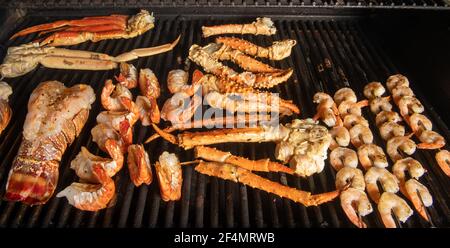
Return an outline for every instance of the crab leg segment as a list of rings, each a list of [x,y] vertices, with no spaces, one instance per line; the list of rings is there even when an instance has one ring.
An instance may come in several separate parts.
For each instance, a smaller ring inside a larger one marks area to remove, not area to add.
[[[213,162],[202,162],[194,168],[200,173],[221,178],[227,180],[242,183],[251,187],[266,191],[291,200],[306,206],[316,206],[332,200],[338,196],[340,192],[338,190],[312,196],[310,192],[303,191],[280,184],[259,176],[247,170],[230,164]]]
[[[252,171],[275,172],[282,172],[290,174],[294,174],[294,170],[279,163],[270,161],[269,159],[253,160],[237,156],[232,155],[231,153],[218,150],[217,149],[203,146],[197,146],[194,151],[195,157],[207,160],[216,162],[227,163]]]

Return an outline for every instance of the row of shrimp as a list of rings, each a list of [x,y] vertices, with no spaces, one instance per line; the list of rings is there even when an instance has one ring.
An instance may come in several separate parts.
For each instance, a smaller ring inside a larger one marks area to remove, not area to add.
[[[371,112],[376,115],[375,120],[377,126],[381,137],[386,141],[386,146],[387,152],[394,163],[392,169],[392,173],[386,170],[383,177],[380,178],[381,185],[386,192],[391,193],[382,200],[378,193],[378,208],[381,216],[385,215],[388,218],[383,218],[384,224],[388,227],[396,227],[396,223],[391,214],[391,209],[399,221],[404,222],[414,213],[405,200],[394,194],[399,191],[410,200],[417,211],[425,220],[429,221],[425,207],[431,206],[433,202],[432,197],[428,189],[422,184],[418,180],[426,171],[418,161],[410,157],[404,158],[404,155],[412,155],[416,149],[416,144],[410,138],[411,135],[405,135],[405,128],[401,123],[402,119],[398,113],[393,110],[393,105],[390,103],[391,97],[382,97],[386,91],[383,85],[378,82],[371,82],[364,87],[364,95],[369,101],[371,106]],[[394,96],[394,102],[398,100],[398,96]],[[375,183],[374,187],[377,187]]]
[[[368,121],[363,118],[361,108],[367,105],[367,101],[362,101],[358,102],[356,95],[351,88],[343,88],[336,91],[333,97],[322,92],[316,93],[314,97],[314,102],[318,104],[317,108],[317,112],[314,118],[323,121],[327,126],[331,128],[330,132],[332,139],[330,158],[330,164],[337,172],[335,181],[337,189],[342,190],[340,196],[341,206],[347,216],[352,223],[359,228],[363,228],[367,227],[366,223],[360,218],[373,212],[373,208],[365,191],[366,187],[365,177],[362,170],[358,168],[358,156],[354,149],[348,148],[351,143],[355,148],[360,149],[373,141],[373,136],[368,126]]]
[[[394,101],[398,107],[403,118],[407,123],[416,137],[421,143],[417,144],[417,148],[422,149],[440,149],[444,147],[446,143],[445,138],[437,132],[432,130],[433,126],[432,122],[423,113],[425,109],[421,102],[416,97],[413,91],[409,86],[409,82],[408,78],[400,74],[391,75],[387,80],[386,85],[392,96]],[[435,154],[436,161],[445,174],[450,177],[450,151],[442,149]]]
[[[116,79],[119,83],[113,84],[112,80],[106,80],[101,93],[101,104],[105,110],[97,115],[97,124],[91,131],[92,139],[102,151],[106,152],[110,158],[105,158],[92,154],[86,147],[82,147],[80,152],[71,163],[71,167],[83,183],[73,183],[59,193],[57,197],[66,197],[69,203],[80,210],[95,211],[105,208],[109,205],[115,194],[115,184],[112,177],[120,171],[125,161],[125,155],[127,154],[127,164],[131,181],[137,187],[143,184],[149,185],[152,181],[152,171],[149,156],[142,144],[133,144],[133,128],[139,119],[142,125],[150,125],[150,123],[158,123],[160,118],[159,110],[156,101],[160,94],[159,83],[154,73],[149,69],[141,69],[138,74],[134,65],[122,63],[120,75]],[[163,199],[179,198],[181,190],[173,191],[171,185],[179,185],[172,182],[166,171],[174,165],[179,167],[179,160],[172,158],[173,154],[162,154],[159,162],[155,166],[160,183]],[[140,94],[133,102],[133,96],[130,90],[139,86]],[[182,181],[177,178],[177,182]]]

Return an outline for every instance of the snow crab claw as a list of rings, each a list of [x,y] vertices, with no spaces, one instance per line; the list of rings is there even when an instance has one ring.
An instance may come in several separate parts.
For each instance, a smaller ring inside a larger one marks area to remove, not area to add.
[[[229,24],[213,26],[202,26],[203,37],[207,37],[215,35],[224,34],[243,34],[266,35],[272,35],[276,33],[276,29],[274,26],[273,22],[270,18],[264,17],[259,17],[255,21],[251,23],[241,24]]]
[[[108,176],[106,171],[101,165],[95,164],[92,169],[93,174],[96,178],[99,184],[73,183],[69,186],[57,194],[57,197],[66,197],[70,205],[71,205],[81,210],[90,211],[97,211],[106,208],[108,204],[114,196],[115,192],[115,185],[113,180]]]
[[[65,46],[78,44],[87,41],[96,42],[107,39],[118,39],[122,38],[127,39],[133,38],[146,32],[154,27],[154,16],[145,10],[141,10],[139,13],[133,16],[118,15],[86,17],[76,20],[62,20],[51,23],[43,24],[30,27],[20,31],[12,36],[11,39],[37,32],[46,33],[53,33],[40,41],[40,45],[57,46]]]
[[[248,170],[228,163],[208,162],[200,162],[195,168],[196,171],[203,174],[216,177],[223,179],[241,183],[248,186],[265,191],[307,206],[316,206],[332,200],[339,196],[340,191],[338,190],[320,194],[314,195],[307,191],[303,191],[280,184],[257,175]]]

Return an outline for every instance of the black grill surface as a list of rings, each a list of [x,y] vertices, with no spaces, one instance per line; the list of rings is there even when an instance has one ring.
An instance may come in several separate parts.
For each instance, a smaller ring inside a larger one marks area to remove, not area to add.
[[[5,227],[352,227],[342,210],[338,200],[315,207],[308,208],[265,192],[234,183],[196,173],[193,167],[184,167],[183,172],[182,200],[174,202],[161,201],[156,177],[150,186],[133,187],[125,166],[116,177],[117,196],[112,207],[98,212],[79,211],[68,204],[66,200],[54,197],[45,205],[32,207],[14,202],[0,201],[0,226]],[[340,87],[351,86],[362,100],[362,86],[371,81],[385,81],[389,75],[399,72],[373,38],[368,36],[359,19],[342,18],[288,18],[274,18],[278,33],[272,37],[242,36],[260,45],[268,45],[274,40],[292,38],[298,40],[298,45],[294,47],[292,56],[282,61],[269,63],[274,66],[284,68],[292,67],[295,71],[290,80],[274,89],[283,97],[294,100],[303,111],[297,118],[311,117],[316,111],[311,99],[316,91],[324,91],[332,94]],[[0,197],[4,195],[7,176],[20,144],[22,128],[27,111],[26,106],[31,92],[39,83],[48,80],[59,80],[69,86],[79,83],[88,83],[95,89],[97,96],[88,121],[82,133],[66,151],[60,166],[60,176],[56,193],[78,179],[68,165],[80,150],[80,146],[86,146],[91,152],[103,155],[91,138],[90,131],[95,124],[95,117],[102,110],[98,99],[105,80],[117,75],[119,71],[101,71],[95,72],[54,70],[40,67],[24,76],[6,80],[15,89],[10,101],[14,112],[12,121],[0,137]],[[101,52],[116,55],[134,48],[153,46],[173,41],[181,32],[182,38],[173,51],[147,58],[142,58],[132,62],[138,68],[151,68],[157,75],[162,86],[162,96],[159,100],[160,107],[169,95],[165,82],[168,70],[184,67],[178,60],[186,58],[190,45],[195,43],[204,45],[214,40],[201,38],[201,26],[224,23],[251,21],[253,17],[218,17],[212,18],[157,15],[154,29],[134,39],[107,40],[96,43],[87,42],[70,48]],[[433,223],[423,221],[416,212],[402,227],[450,226],[450,180],[441,172],[434,159],[434,151],[418,151],[412,156],[421,162],[428,172],[420,179],[430,190],[434,198],[434,205],[427,209]],[[328,163],[324,171],[306,179],[273,173],[263,174],[272,180],[315,193],[330,191],[334,189],[335,172]],[[269,157],[273,159],[274,143],[256,144],[226,144],[217,147],[255,159]],[[191,150],[186,152],[159,139],[145,146],[153,164],[164,150],[179,154],[181,162],[193,159]],[[449,130],[418,90],[414,90],[427,109],[425,114],[432,119],[435,129],[450,141]],[[54,20],[48,16],[29,16],[22,19],[17,28],[21,28]],[[154,131],[137,125],[135,129],[135,143],[143,142]],[[374,124],[374,116],[365,109],[364,115],[370,121],[376,144],[386,148]],[[364,219],[370,227],[383,227],[379,214],[375,211]],[[31,41],[37,37],[27,36],[2,43],[7,47]],[[413,90],[417,82],[410,78]]]

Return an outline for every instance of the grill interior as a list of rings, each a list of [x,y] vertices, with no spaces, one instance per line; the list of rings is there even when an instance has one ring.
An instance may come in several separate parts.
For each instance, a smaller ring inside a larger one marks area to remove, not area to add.
[[[22,204],[0,200],[0,226],[5,227],[352,227],[341,208],[338,199],[320,206],[306,208],[301,205],[249,187],[196,173],[193,166],[183,168],[182,200],[174,202],[164,202],[160,199],[158,182],[155,176],[151,185],[136,188],[130,180],[126,166],[116,177],[117,196],[113,207],[97,212],[84,212],[71,207],[66,200],[54,197],[45,205],[31,207]],[[385,81],[389,75],[400,72],[373,37],[369,36],[364,21],[358,18],[338,17],[273,17],[278,33],[271,37],[241,36],[260,45],[268,45],[274,40],[292,38],[298,41],[290,58],[277,62],[269,61],[272,66],[283,68],[294,67],[294,74],[287,82],[275,88],[283,98],[292,99],[301,109],[301,115],[293,118],[311,117],[316,111],[312,99],[315,92],[324,91],[332,94],[339,88],[348,86],[354,89],[359,99],[363,99],[362,90],[364,85],[371,81]],[[80,82],[89,84],[94,88],[97,98],[91,111],[89,119],[81,134],[66,151],[60,166],[60,176],[56,193],[78,179],[68,165],[80,150],[80,146],[86,146],[92,153],[104,155],[91,140],[90,131],[95,124],[95,117],[102,109],[99,101],[101,89],[105,80],[117,75],[119,71],[64,71],[40,67],[24,76],[6,80],[13,88],[14,92],[10,99],[13,110],[12,121],[0,137],[0,196],[4,195],[7,176],[20,144],[22,128],[27,111],[26,106],[31,92],[39,83],[48,80],[58,80],[70,86]],[[160,107],[169,95],[164,81],[169,70],[183,67],[178,58],[186,59],[189,47],[194,43],[204,45],[214,40],[201,38],[201,26],[234,22],[240,23],[253,20],[252,16],[239,17],[221,16],[212,17],[175,15],[157,16],[154,29],[134,39],[109,40],[96,43],[87,42],[69,48],[96,51],[116,55],[134,48],[153,46],[169,42],[181,33],[182,38],[173,51],[147,58],[142,58],[131,62],[138,68],[151,68],[158,77],[162,86],[162,95],[158,101]],[[429,188],[434,200],[433,206],[427,209],[432,221],[431,225],[420,218],[416,211],[408,221],[400,226],[411,227],[450,226],[450,182],[434,161],[434,151],[419,150],[411,156],[420,161],[428,172],[419,180]],[[314,193],[334,190],[335,172],[328,163],[322,173],[303,179],[282,174],[264,173],[269,179]],[[274,143],[256,144],[228,144],[216,146],[233,153],[256,159],[268,157],[273,159]],[[182,161],[193,160],[192,151],[185,151],[159,139],[145,146],[153,165],[162,151],[176,152]],[[447,126],[432,109],[426,99],[417,88],[414,78],[410,78],[413,90],[427,109],[425,113],[433,121],[434,129],[450,141],[450,133]],[[16,30],[61,18],[47,14],[30,14],[18,21]],[[380,137],[374,122],[374,115],[366,109],[363,114],[369,121],[375,138],[374,142],[385,149],[385,143]],[[142,128],[139,123],[135,128],[135,143],[141,143],[154,132],[149,128]],[[384,227],[376,211],[364,218],[369,227]],[[4,47],[14,46],[34,40],[34,36],[25,36],[12,41],[4,40]]]

